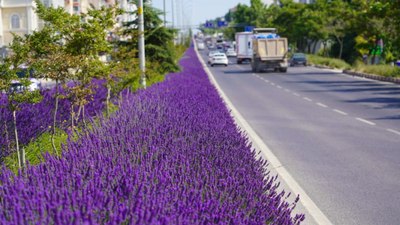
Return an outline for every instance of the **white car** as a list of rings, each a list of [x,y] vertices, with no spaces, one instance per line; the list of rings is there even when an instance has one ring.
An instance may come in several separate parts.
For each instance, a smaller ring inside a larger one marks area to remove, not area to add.
[[[205,47],[204,42],[198,42],[197,44],[198,50],[204,50]]]
[[[213,55],[221,53],[221,51],[217,50],[211,50],[210,52],[209,50],[208,57],[208,62],[210,65],[211,62],[211,58],[212,60]]]
[[[223,65],[228,66],[228,59],[225,53],[218,53],[213,55],[210,61],[210,65],[212,66],[217,65]]]
[[[234,49],[228,49],[226,53],[227,57],[236,57],[237,55],[237,54]]]

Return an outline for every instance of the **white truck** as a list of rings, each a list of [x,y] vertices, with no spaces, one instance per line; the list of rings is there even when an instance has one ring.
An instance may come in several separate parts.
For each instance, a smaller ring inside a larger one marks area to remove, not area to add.
[[[237,57],[237,64],[240,64],[245,61],[251,61],[253,53],[252,45],[252,41],[253,33],[251,32],[239,32],[235,34],[236,49]]]
[[[264,69],[268,69],[270,68],[276,71],[285,72],[287,71],[288,63],[287,55],[288,53],[288,43],[287,38],[283,38],[278,36],[275,28],[254,28],[253,31],[253,40],[252,38],[253,53],[251,63],[253,73],[254,72],[259,72]]]

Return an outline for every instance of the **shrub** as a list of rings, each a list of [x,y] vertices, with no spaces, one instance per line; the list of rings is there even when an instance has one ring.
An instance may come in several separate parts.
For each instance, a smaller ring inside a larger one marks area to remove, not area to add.
[[[319,65],[327,66],[331,68],[344,69],[348,69],[352,67],[349,64],[342,60],[338,59],[325,57],[314,55],[307,55],[308,62],[312,64]]]
[[[45,162],[37,166],[28,166],[23,174],[16,176],[4,168],[0,174],[0,224],[7,224],[204,224],[299,224],[303,219],[303,215],[290,216],[294,206],[284,201],[286,193],[277,191],[276,177],[269,175],[265,167],[267,162],[255,158],[256,154],[248,140],[235,124],[228,111],[215,89],[209,82],[191,47],[181,62],[185,72],[171,74],[162,82],[133,94],[127,93],[118,111],[109,118],[101,121],[99,126],[94,126],[91,133],[86,134],[76,141],[69,140],[60,159],[47,154]]]
[[[358,61],[354,64],[354,68],[356,71],[365,73],[379,75],[389,77],[400,77],[400,67],[388,65],[366,65],[363,63]]]

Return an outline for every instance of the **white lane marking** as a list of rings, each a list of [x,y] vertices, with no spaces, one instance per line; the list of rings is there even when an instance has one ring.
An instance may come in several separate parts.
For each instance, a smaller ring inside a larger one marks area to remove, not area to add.
[[[300,95],[299,94],[294,92],[293,95],[298,96],[299,98]]]
[[[264,81],[267,83],[271,82],[270,81],[266,79]]]
[[[376,125],[376,124],[370,121],[357,117],[356,116],[356,120],[357,120],[370,125]]]
[[[217,89],[221,97],[227,105],[227,106],[231,111],[238,125],[242,127],[248,134],[250,138],[254,144],[265,156],[272,167],[275,168],[280,178],[282,178],[295,195],[301,196],[300,201],[308,212],[313,217],[317,224],[332,225],[332,223],[303,189],[286,169],[278,159],[272,152],[269,148],[258,135],[251,127],[248,123],[236,109],[232,103],[220,87],[210,70],[206,65],[197,50],[197,47],[195,47],[196,52],[199,59],[211,82]]]
[[[292,92],[288,89],[285,89],[286,92]]]
[[[400,131],[395,130],[391,129],[388,129],[386,130],[395,134],[400,135]]]
[[[327,108],[328,106],[324,104],[318,102],[317,104],[316,102],[317,105],[323,107],[323,108]]]
[[[332,110],[340,114],[345,115],[349,115],[347,113],[337,109]]]
[[[277,88],[282,89],[282,87],[278,85]]]
[[[312,102],[312,99],[311,99],[307,97],[303,97],[303,99],[307,101]]]
[[[274,86],[275,86],[275,83],[271,82],[270,84]]]

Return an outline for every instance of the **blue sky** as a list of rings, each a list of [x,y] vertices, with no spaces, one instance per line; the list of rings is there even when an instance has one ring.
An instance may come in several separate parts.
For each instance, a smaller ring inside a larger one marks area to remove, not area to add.
[[[209,19],[214,19],[217,17],[224,16],[228,11],[239,3],[243,4],[250,5],[250,0],[165,0],[167,14],[166,15],[167,24],[170,25],[172,24],[172,15],[174,15],[174,26],[185,25],[191,25],[192,27],[204,22]],[[163,6],[164,0],[152,0],[153,6],[159,9],[163,10]],[[172,2],[174,5],[174,9],[172,12]]]

